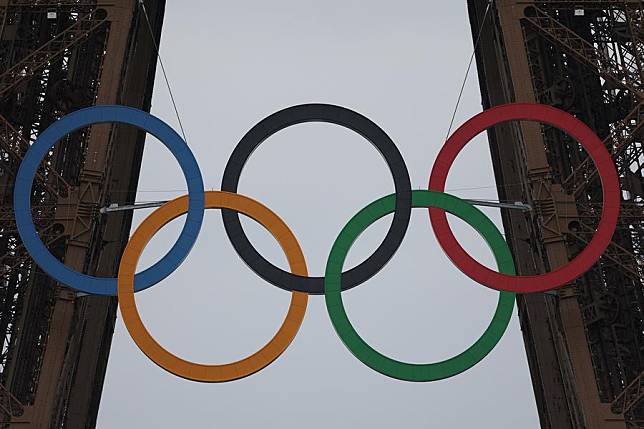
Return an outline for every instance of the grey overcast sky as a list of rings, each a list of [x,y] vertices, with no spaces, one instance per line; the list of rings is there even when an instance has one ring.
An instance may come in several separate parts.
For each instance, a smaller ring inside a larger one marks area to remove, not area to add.
[[[265,116],[291,105],[316,101],[341,105],[368,116],[392,136],[406,161],[415,190],[426,187],[432,163],[443,141],[472,48],[465,1],[303,0],[240,1],[168,0],[161,49],[190,145],[200,165],[207,189],[218,189],[228,156],[244,133]],[[99,428],[133,427],[140,428],[212,427],[231,428],[277,427],[282,428],[538,428],[538,420],[516,310],[506,335],[486,359],[468,372],[440,382],[415,384],[389,379],[364,366],[342,345],[329,320],[322,297],[312,297],[300,332],[286,352],[268,368],[244,380],[221,384],[201,384],[177,378],[154,365],[135,345],[118,317],[98,420]],[[498,294],[467,279],[445,258],[431,231],[426,210],[415,210],[405,241],[391,262],[372,280],[344,294],[348,314],[360,334],[379,351],[410,362],[430,362],[444,359],[465,350],[484,331],[494,311]],[[392,179],[380,155],[361,136],[328,124],[306,124],[289,128],[268,139],[253,155],[244,169],[239,192],[259,200],[280,215],[293,230],[305,253],[310,274],[322,275],[330,247],[342,226],[364,205],[393,191]],[[136,297],[145,324],[161,343],[176,354],[205,363],[224,363],[249,355],[271,338],[285,315],[289,294],[260,280],[239,259],[225,236],[219,211],[210,210],[192,253],[171,277]],[[478,136],[459,157],[448,180],[448,189],[460,197],[497,199],[486,137]],[[137,200],[167,199],[184,193],[185,183],[175,161],[158,141],[147,139]],[[386,217],[371,227],[355,244],[346,263],[353,266],[370,254],[382,239],[392,218]],[[184,220],[180,217],[158,234],[144,252],[139,269],[149,265],[169,249]],[[251,221],[243,222],[252,240],[266,257],[285,268],[285,257],[270,236]],[[456,119],[456,126],[481,110],[476,70],[472,69]],[[490,266],[492,259],[482,240],[460,221],[452,220],[460,241],[473,255]],[[161,73],[157,73],[152,112],[179,129]],[[498,211],[485,211],[500,225]],[[136,213],[135,226],[146,213]]]

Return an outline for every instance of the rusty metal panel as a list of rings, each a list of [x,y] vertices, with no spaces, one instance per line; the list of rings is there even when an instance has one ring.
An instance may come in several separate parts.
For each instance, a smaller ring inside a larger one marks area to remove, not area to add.
[[[45,127],[68,112],[93,104],[119,103],[149,110],[156,63],[154,43],[137,0],[89,1],[44,1],[0,0],[0,141],[0,275],[4,288],[0,288],[0,332],[4,340],[0,358],[0,424],[23,427],[78,428],[94,427],[107,363],[116,314],[116,298],[83,296],[55,283],[36,267],[22,248],[10,215],[13,173],[24,151]],[[129,234],[131,214],[125,213],[104,217],[96,209],[108,202],[134,202],[145,133],[131,127],[107,124],[76,131],[58,143],[34,184],[34,218],[41,235],[52,251],[75,269],[101,276],[115,276],[119,256]],[[161,0],[146,0],[156,41],[160,38],[165,2]]]
[[[469,8],[473,31],[483,28],[477,59],[484,108],[512,101],[536,102],[552,105],[570,112],[590,125],[604,141],[617,165],[623,188],[623,212],[613,241],[602,258],[588,274],[554,294],[518,297],[519,312],[542,428],[644,428],[644,394],[641,381],[644,377],[644,291],[641,266],[642,202],[642,147],[641,143],[642,67],[644,63],[644,12],[641,1],[530,1],[496,0],[486,23],[481,22],[487,0],[469,0]],[[489,133],[499,198],[526,201],[538,209],[530,216],[503,212],[504,224],[522,275],[552,270],[566,263],[584,247],[594,232],[600,214],[601,188],[592,162],[578,144],[558,130],[536,124],[521,123],[494,127]]]

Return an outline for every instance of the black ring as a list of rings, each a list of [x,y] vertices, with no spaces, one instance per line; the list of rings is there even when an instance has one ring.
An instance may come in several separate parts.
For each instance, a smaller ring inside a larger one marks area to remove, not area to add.
[[[387,134],[377,125],[367,118],[351,110],[339,106],[323,104],[305,104],[286,108],[267,117],[254,126],[241,140],[234,150],[225,168],[221,187],[222,191],[237,192],[239,181],[244,165],[257,147],[270,136],[283,129],[296,124],[311,122],[325,122],[339,125],[350,129],[364,137],[378,149],[388,166],[394,179],[396,199],[393,221],[385,238],[373,254],[360,264],[342,274],[342,290],[347,290],[366,281],[382,269],[395,253],[403,240],[410,220],[412,204],[410,179],[406,165],[397,147]],[[324,278],[298,276],[277,267],[268,261],[256,251],[244,232],[237,212],[224,209],[222,215],[226,232],[235,250],[245,263],[258,275],[270,283],[287,291],[297,291],[313,294],[324,294]]]

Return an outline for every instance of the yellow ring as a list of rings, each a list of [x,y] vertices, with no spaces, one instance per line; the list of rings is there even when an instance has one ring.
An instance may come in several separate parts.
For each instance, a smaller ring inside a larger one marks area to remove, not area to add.
[[[235,380],[251,375],[267,366],[284,352],[299,330],[306,310],[308,294],[300,292],[292,292],[291,302],[286,316],[280,328],[273,338],[257,352],[241,360],[231,363],[219,365],[199,364],[182,359],[169,352],[156,341],[144,326],[137,308],[134,297],[134,275],[139,258],[144,248],[155,233],[172,220],[188,211],[188,196],[182,196],[163,205],[147,217],[139,226],[130,239],[123,253],[118,272],[118,301],[123,320],[132,338],[143,353],[159,366],[176,375],[191,380],[205,382],[222,382]],[[222,208],[234,210],[250,217],[266,228],[276,239],[285,253],[292,273],[301,276],[308,275],[303,253],[294,235],[284,222],[272,211],[260,203],[242,195],[220,191],[210,191],[205,193],[205,208]]]

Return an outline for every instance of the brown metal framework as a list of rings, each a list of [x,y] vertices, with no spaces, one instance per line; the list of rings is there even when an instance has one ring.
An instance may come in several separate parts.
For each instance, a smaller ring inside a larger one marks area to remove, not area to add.
[[[488,0],[468,0],[470,19],[475,37],[481,28],[481,39],[476,53],[484,108],[508,102],[537,102],[552,105],[570,112],[592,127],[604,141],[618,168],[623,191],[622,214],[612,242],[602,259],[582,278],[555,293],[522,296],[518,298],[520,319],[542,428],[559,429],[644,428],[644,248],[644,151],[641,128],[644,123],[644,4],[640,0],[568,1],[536,1],[494,0],[484,21]],[[554,269],[568,262],[591,240],[601,213],[602,189],[593,164],[577,142],[557,129],[530,122],[497,125],[488,132],[500,200],[527,201],[536,209],[531,213],[503,212],[503,222],[521,274],[534,274]]]
[[[87,428],[95,425],[116,314],[115,298],[83,296],[57,284],[35,266],[22,247],[13,221],[12,194],[14,175],[25,151],[42,130],[66,113],[95,104],[122,104],[149,110],[156,63],[155,39],[159,43],[165,0],[145,0],[154,35],[150,32],[137,0],[0,0],[0,339],[0,426],[44,428]],[[145,133],[129,126],[98,125],[74,132],[58,143],[43,163],[34,183],[32,198],[34,222],[53,253],[74,269],[101,276],[115,276],[120,253],[129,235],[131,214],[126,212],[103,217],[98,210],[104,203],[133,203]]]

